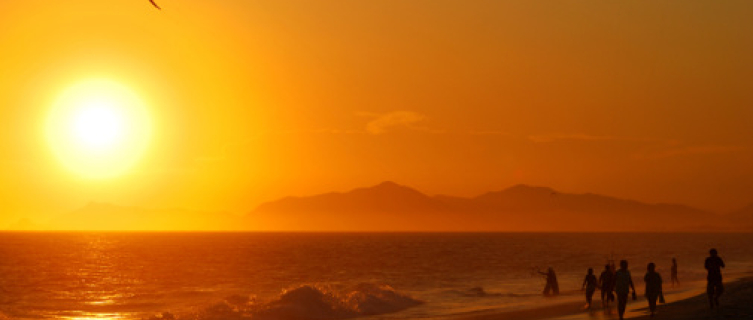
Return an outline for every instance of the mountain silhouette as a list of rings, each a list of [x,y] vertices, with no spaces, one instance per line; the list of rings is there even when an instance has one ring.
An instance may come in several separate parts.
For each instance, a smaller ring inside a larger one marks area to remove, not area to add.
[[[425,230],[423,229],[440,230],[446,219],[452,218],[455,213],[451,206],[411,188],[388,181],[368,188],[360,188],[344,193],[333,192],[309,197],[289,197],[260,205],[253,213],[246,216],[247,222],[252,226],[257,226],[263,229],[285,230],[358,231],[378,230],[401,231]]]
[[[443,195],[430,196],[407,186],[388,181],[369,187],[359,188],[346,192],[335,192],[303,197],[288,197],[258,205],[256,209],[241,217],[225,212],[204,212],[181,209],[150,209],[93,202],[77,210],[61,215],[47,223],[38,225],[22,220],[11,227],[17,230],[197,230],[322,231],[433,231],[469,232],[484,231],[517,232],[676,232],[753,231],[753,205],[723,216],[679,204],[652,204],[589,193],[581,194],[562,193],[550,188],[524,185],[517,185],[503,190],[485,193],[475,197],[459,197]]]
[[[369,188],[358,188],[346,193],[329,193],[311,197],[289,197],[273,202],[263,204],[258,207],[256,211],[286,211],[290,212],[303,211],[309,212],[313,211],[330,212],[360,212],[365,210],[389,212],[400,211],[427,211],[442,210],[442,203],[422,193],[411,188],[388,181]]]
[[[528,227],[536,229],[537,224],[542,231],[655,231],[690,231],[701,230],[715,221],[714,214],[682,205],[670,204],[650,204],[589,193],[581,194],[560,193],[548,188],[519,185],[502,191],[488,193],[475,198],[473,210],[501,212],[524,217]]]
[[[344,193],[330,193],[305,197],[289,197],[263,204],[246,216],[246,222],[261,229],[297,231],[303,230],[322,231],[532,231],[551,232],[566,231],[611,232],[634,231],[717,231],[728,226],[720,222],[720,216],[701,210],[678,204],[651,204],[593,194],[571,194],[558,192],[550,188],[518,185],[500,191],[490,192],[471,198],[447,196],[428,196],[414,189],[391,182],[384,182],[371,187],[355,189]]]

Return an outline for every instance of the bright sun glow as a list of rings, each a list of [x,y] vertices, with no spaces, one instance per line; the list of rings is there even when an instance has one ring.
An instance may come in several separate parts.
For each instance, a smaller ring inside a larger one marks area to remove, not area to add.
[[[65,90],[55,102],[46,125],[47,139],[55,155],[66,168],[83,177],[96,179],[113,177],[123,174],[139,160],[146,149],[151,132],[151,122],[144,104],[134,92],[119,83],[103,79],[96,79],[81,82]]]

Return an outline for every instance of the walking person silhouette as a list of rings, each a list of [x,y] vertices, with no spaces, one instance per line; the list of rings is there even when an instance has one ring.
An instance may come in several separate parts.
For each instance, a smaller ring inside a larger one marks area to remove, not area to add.
[[[673,288],[676,282],[677,285],[679,285],[679,281],[677,276],[678,270],[678,268],[676,258],[672,258],[671,275],[671,281]]]
[[[608,307],[610,301],[614,301],[614,296],[612,292],[614,287],[614,275],[612,272],[610,264],[606,264],[604,271],[600,274],[599,279],[599,283],[601,290],[601,297],[603,307]]]
[[[618,309],[619,319],[623,320],[629,293],[632,288],[632,296],[633,300],[636,300],[636,294],[634,285],[632,279],[631,275],[627,268],[629,263],[625,260],[620,260],[620,269],[614,274],[615,280],[615,290],[617,294],[618,304]]]
[[[586,294],[587,308],[590,309],[592,305],[592,297],[597,287],[598,283],[597,279],[594,274],[592,268],[589,268],[586,276],[583,282],[582,288],[581,290],[586,289]]]
[[[655,265],[653,262],[648,264],[647,268],[647,272],[644,277],[645,287],[645,295],[649,303],[650,317],[653,317],[656,309],[656,303],[658,298],[660,303],[664,303],[664,300],[662,286],[662,279],[659,273],[655,272]]]
[[[724,290],[722,279],[721,269],[725,267],[723,260],[718,255],[717,250],[712,248],[710,251],[710,256],[705,259],[705,268],[708,272],[707,279],[707,292],[711,310],[719,307],[719,298]]]

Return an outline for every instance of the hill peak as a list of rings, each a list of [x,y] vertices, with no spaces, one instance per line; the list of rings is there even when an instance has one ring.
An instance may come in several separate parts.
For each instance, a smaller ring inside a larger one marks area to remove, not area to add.
[[[380,183],[371,187],[366,188],[368,189],[372,189],[389,190],[404,190],[406,189],[415,190],[411,188],[397,183],[392,181],[384,181]]]
[[[401,185],[400,185],[393,181],[391,181],[387,180],[389,181],[384,181],[372,187],[377,188],[386,188],[405,187]]]
[[[394,195],[407,195],[425,197],[427,196],[415,189],[396,183],[392,181],[385,181],[376,185],[369,187],[355,189],[349,192],[351,194],[362,194],[366,193],[371,194],[387,196]]]
[[[554,190],[547,187],[542,187],[532,186],[524,184],[519,184],[500,191],[489,192],[476,197],[476,199],[493,199],[501,197],[537,197],[550,196],[558,193]]]

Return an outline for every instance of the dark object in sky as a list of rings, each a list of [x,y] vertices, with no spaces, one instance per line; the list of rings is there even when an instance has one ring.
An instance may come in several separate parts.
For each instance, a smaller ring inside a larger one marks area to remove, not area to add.
[[[158,9],[161,10],[161,8],[156,4],[154,0],[149,0],[152,5]]]

